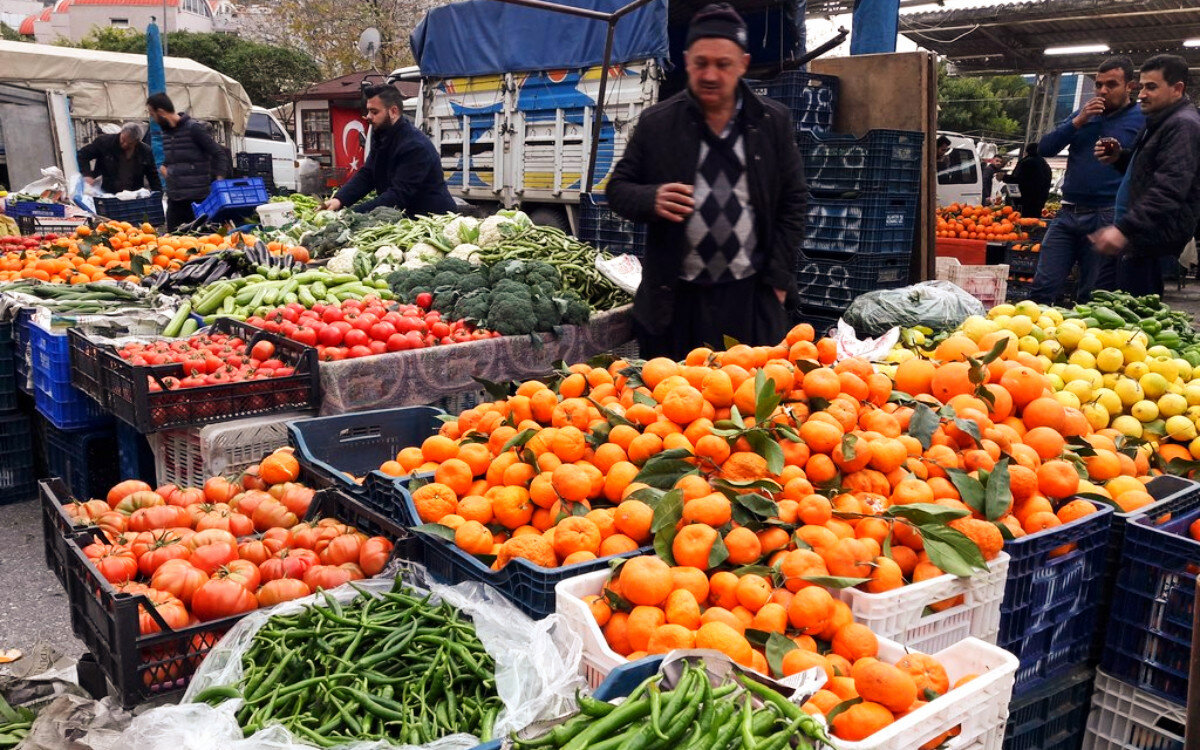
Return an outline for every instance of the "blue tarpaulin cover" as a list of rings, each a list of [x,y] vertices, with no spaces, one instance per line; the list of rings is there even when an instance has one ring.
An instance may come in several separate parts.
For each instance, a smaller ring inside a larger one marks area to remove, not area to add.
[[[591,67],[603,64],[607,23],[553,11],[512,5],[496,0],[469,0],[431,9],[414,31],[410,40],[414,55],[424,77],[458,77],[521,71],[535,71]],[[611,64],[668,58],[667,0],[654,0],[617,21]],[[612,13],[627,4],[628,0],[559,0],[560,4]]]

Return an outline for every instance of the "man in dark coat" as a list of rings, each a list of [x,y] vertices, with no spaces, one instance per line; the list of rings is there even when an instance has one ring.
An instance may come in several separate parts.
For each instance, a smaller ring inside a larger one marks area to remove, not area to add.
[[[686,41],[687,89],[645,110],[605,190],[610,207],[621,216],[649,224],[641,284],[634,298],[634,324],[642,357],[667,356],[680,360],[693,348],[704,345],[722,347],[725,335],[751,345],[776,344],[785,336],[788,323],[783,301],[795,289],[796,259],[803,235],[807,189],[788,109],[773,100],[756,96],[741,80],[749,63],[746,23],[727,3],[708,5],[693,17]]]
[[[108,193],[137,190],[147,187],[153,191],[162,191],[161,183],[152,151],[148,145],[142,142],[142,130],[139,124],[131,122],[123,125],[119,133],[101,135],[77,152],[77,158],[82,174],[91,182],[99,177],[101,190]]]
[[[223,179],[229,168],[225,153],[213,138],[208,126],[184,113],[177,113],[173,103],[165,93],[150,95],[147,101],[148,114],[162,127],[164,158],[162,172],[166,179],[167,199],[166,219],[169,230],[195,220],[192,204],[201,202],[208,196],[213,181]]]
[[[1023,217],[1040,218],[1052,184],[1052,173],[1047,161],[1039,155],[1038,143],[1028,143],[1025,148],[1025,153],[1010,174],[1002,178],[1005,183],[1017,185],[1020,193],[1018,204],[1019,211]]]
[[[443,213],[456,210],[454,201],[446,186],[439,153],[428,137],[402,116],[402,96],[393,85],[381,85],[367,90],[366,110],[372,129],[371,151],[363,165],[323,207],[334,210],[351,205],[356,212],[367,212],[378,206],[389,206],[405,211],[411,216]],[[372,200],[354,205],[373,190],[378,195]]]
[[[1141,88],[1138,97],[1146,122],[1132,148],[1109,153],[1103,142],[1096,144],[1095,155],[1101,162],[1114,164],[1124,175],[1117,197],[1114,225],[1101,228],[1091,237],[1097,252],[1118,256],[1117,288],[1134,295],[1161,294],[1163,290],[1161,257],[1178,257],[1194,234],[1200,214],[1200,115],[1185,91],[1189,73],[1187,62],[1181,56],[1159,55],[1146,60],[1140,71]]]

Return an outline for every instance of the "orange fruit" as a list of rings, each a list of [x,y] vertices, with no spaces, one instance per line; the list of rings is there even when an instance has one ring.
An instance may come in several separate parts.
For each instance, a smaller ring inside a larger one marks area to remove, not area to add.
[[[930,689],[939,696],[948,692],[950,688],[948,676],[943,666],[933,657],[918,652],[910,652],[896,662],[896,667],[910,675],[913,679],[917,687],[919,695],[929,699],[925,691]]]
[[[1053,460],[1043,463],[1037,470],[1038,484],[1040,492],[1047,497],[1054,499],[1062,499],[1078,493],[1080,478],[1073,464],[1063,460]]]
[[[652,606],[656,607],[664,602],[672,591],[673,584],[669,566],[659,558],[651,555],[645,555],[629,559],[621,567],[619,578],[620,588],[625,599],[636,605]]]
[[[848,708],[833,719],[832,726],[833,733],[837,738],[849,741],[857,741],[866,739],[877,732],[893,723],[894,717],[891,711],[881,704],[869,701],[863,701]]]
[[[802,634],[820,633],[825,627],[833,611],[834,599],[825,589],[815,586],[808,586],[797,591],[789,603],[788,608],[788,616],[790,624]]]
[[[834,634],[831,644],[833,652],[853,663],[864,657],[875,657],[878,652],[878,640],[876,636],[867,626],[857,623],[851,623],[841,628]]]
[[[721,622],[707,622],[702,625],[696,633],[695,647],[701,649],[713,649],[724,653],[737,663],[746,666],[750,666],[752,662],[752,648],[750,644],[742,634],[729,625]]]
[[[905,711],[917,698],[917,686],[911,675],[895,666],[873,659],[868,659],[853,664],[852,674],[858,694],[866,701],[877,702],[891,711]]]
[[[638,500],[626,499],[617,506],[613,519],[613,526],[617,532],[623,534],[640,543],[650,540],[651,534],[651,526],[653,518],[653,510],[646,504]]]

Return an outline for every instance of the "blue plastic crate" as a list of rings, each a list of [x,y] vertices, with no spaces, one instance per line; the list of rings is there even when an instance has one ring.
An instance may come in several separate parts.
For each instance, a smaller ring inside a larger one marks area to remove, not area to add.
[[[120,479],[140,479],[151,484],[156,484],[155,458],[147,438],[130,425],[118,420],[116,424],[119,470]]]
[[[389,518],[401,519],[405,517],[393,479],[377,471],[383,462],[396,459],[396,455],[402,448],[420,446],[425,439],[438,431],[442,423],[439,417],[445,413],[433,407],[419,406],[361,412],[298,420],[288,423],[289,441],[296,451],[298,460],[320,486],[334,485]],[[351,480],[347,474],[371,478],[361,485]]]
[[[825,197],[811,196],[807,205],[804,237],[801,248],[807,253],[847,256],[870,254],[883,255],[912,253],[918,200],[916,196],[866,195],[857,197]]]
[[[869,291],[902,287],[909,283],[911,268],[911,253],[881,254],[860,254],[849,258],[808,253],[800,250],[797,254],[797,292],[800,305],[822,311],[827,315],[841,315],[854,299]]]
[[[0,417],[0,505],[27,500],[36,496],[37,490],[34,474],[34,445],[30,421],[27,415],[21,413]]]
[[[124,200],[116,198],[104,198],[98,197],[94,199],[97,215],[116,221],[123,221],[136,224],[148,223],[156,227],[165,226],[165,214],[163,204],[163,197],[161,192],[152,192],[149,197]]]
[[[209,196],[202,202],[193,204],[193,209],[196,217],[206,216],[209,221],[217,221],[232,217],[243,216],[252,212],[256,207],[269,202],[269,196],[265,184],[261,178],[252,177],[236,179],[213,181]]]
[[[1010,703],[1008,720],[1005,729],[1004,750],[1079,750],[1085,732],[1091,697],[1094,674],[1093,668],[1085,666],[1074,669],[1065,676],[1049,682],[1038,689]]]
[[[15,216],[47,217],[60,218],[66,216],[66,205],[58,203],[49,203],[34,201],[22,201],[18,202],[8,202],[5,211],[8,215]]]
[[[125,478],[120,475],[117,438],[111,424],[106,427],[78,430],[60,430],[44,419],[40,430],[44,446],[48,477],[60,477],[69,489],[73,497],[81,499],[105,498],[109,489]]]
[[[798,137],[798,145],[804,161],[805,177],[811,191],[831,193],[876,193],[915,196],[919,194],[923,160],[924,134],[918,131],[886,130],[870,130],[861,139],[849,134],[833,134],[801,133]]]
[[[646,250],[647,229],[646,225],[625,219],[611,210],[602,196],[586,194],[581,197],[580,204],[578,238],[594,247],[611,252],[615,255],[628,254],[643,258]]]
[[[68,430],[85,429],[107,424],[112,419],[104,408],[81,390],[72,385],[70,349],[67,333],[57,334],[31,323],[29,332],[34,394],[37,409],[59,429]]]
[[[1179,704],[1186,703],[1189,663],[1193,634],[1193,614],[1195,603],[1196,570],[1200,567],[1200,541],[1193,540],[1188,533],[1189,525],[1200,518],[1200,499],[1194,496],[1166,520],[1160,511],[1133,520],[1126,525],[1122,557],[1114,593],[1102,663],[1105,672],[1135,687]]]
[[[771,79],[747,79],[746,83],[755,94],[771,98],[785,105],[791,112],[795,133],[827,133],[833,126],[837,110],[839,87],[839,79],[835,76],[811,73],[804,71],[787,71]]]
[[[1021,695],[1087,661],[1090,654],[1105,582],[1107,548],[1113,513],[1111,506],[1101,506],[1097,512],[1067,524],[1006,542],[1005,550],[1011,557],[996,644],[1016,655],[1021,663],[1017,673],[1014,695]],[[1070,551],[1061,553],[1065,545],[1074,545]]]
[[[652,547],[643,547],[631,552],[601,557],[590,561],[554,568],[543,568],[521,558],[513,559],[497,572],[479,559],[461,550],[451,540],[418,531],[415,535],[421,548],[425,566],[436,578],[450,585],[466,581],[479,581],[492,586],[530,617],[540,619],[548,616],[555,611],[555,587],[560,581],[607,567],[615,560],[653,552]],[[401,478],[391,483],[402,505],[401,523],[407,526],[415,526],[422,523],[407,487],[407,478]],[[378,480],[373,474],[368,476],[368,482]]]

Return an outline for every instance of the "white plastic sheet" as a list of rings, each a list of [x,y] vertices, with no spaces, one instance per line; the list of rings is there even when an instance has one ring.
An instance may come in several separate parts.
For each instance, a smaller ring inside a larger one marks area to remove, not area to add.
[[[584,684],[578,672],[582,646],[578,637],[566,629],[555,614],[540,621],[532,621],[494,590],[480,583],[465,583],[450,587],[430,582],[422,569],[403,577],[417,592],[431,591],[435,602],[446,601],[471,617],[484,648],[496,659],[496,687],[505,707],[496,720],[495,736],[502,737],[540,719],[559,716],[573,707],[575,691]],[[251,613],[228,632],[200,665],[180,705],[155,709],[137,717],[122,738],[124,746],[144,750],[295,750],[311,747],[277,724],[245,738],[234,717],[241,699],[228,701],[216,707],[188,702],[208,686],[234,684],[242,675],[241,656],[249,647],[255,634],[272,615],[286,615],[300,611],[307,604],[323,605],[325,599],[312,596]],[[423,746],[427,750],[466,750],[479,744],[478,738],[458,733]],[[364,592],[383,592],[392,589],[392,580],[386,577],[353,583]],[[348,750],[380,750],[413,746],[373,742],[357,742],[340,746]],[[353,586],[347,584],[330,593],[343,604],[359,595]]]

